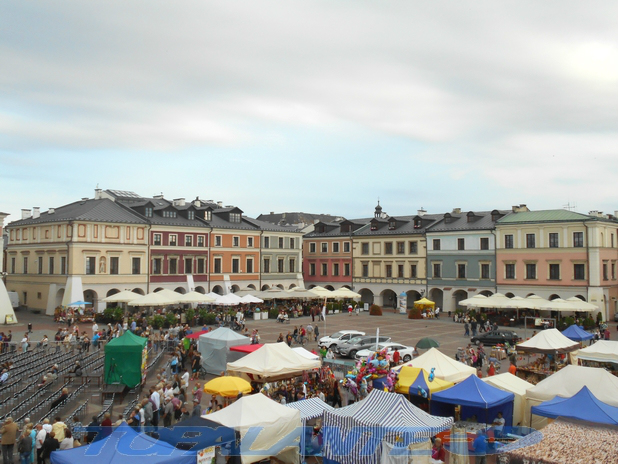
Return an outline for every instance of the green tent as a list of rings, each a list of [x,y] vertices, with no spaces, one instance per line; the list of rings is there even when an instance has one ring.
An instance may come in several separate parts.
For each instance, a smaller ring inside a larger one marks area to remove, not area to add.
[[[120,383],[132,388],[140,384],[142,380],[142,376],[145,370],[146,358],[146,351],[147,339],[134,335],[131,331],[126,331],[122,336],[112,339],[105,347],[105,384]]]

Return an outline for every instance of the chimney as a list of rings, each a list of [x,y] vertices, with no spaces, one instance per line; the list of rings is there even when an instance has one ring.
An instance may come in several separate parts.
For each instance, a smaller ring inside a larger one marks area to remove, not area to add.
[[[194,206],[198,208],[202,207],[201,206],[201,199],[200,201],[199,197],[195,197],[197,198],[193,201]]]
[[[521,212],[528,212],[530,211],[525,204],[522,204],[518,205],[512,206],[512,212],[516,213]]]
[[[461,208],[453,208],[452,213],[453,214],[461,214]]]
[[[214,201],[212,200],[206,200],[206,203],[213,204],[214,204]]]
[[[217,201],[217,204],[218,208],[222,208],[223,206],[223,202],[221,201]]]
[[[95,194],[94,198],[95,200],[99,200],[102,199],[102,189],[98,188],[95,189]]]
[[[173,205],[177,207],[181,206],[179,207],[185,206],[185,198],[179,198],[173,200]]]
[[[29,209],[22,209],[22,220],[29,219],[31,216],[31,210]]]
[[[588,214],[591,216],[598,217],[603,217],[603,213],[600,211],[596,210],[592,210],[591,212],[590,210]]]
[[[428,212],[422,207],[420,208],[422,209],[417,210],[417,215],[422,217],[423,216]]]
[[[271,210],[270,215],[274,215],[275,213],[276,212],[272,211]]]
[[[90,198],[86,197],[82,197],[81,201],[82,199],[82,201],[86,201]]]
[[[35,219],[39,218],[40,216],[40,207],[33,207],[32,218]]]
[[[48,210],[48,215],[55,214],[55,208],[51,207]]]
[[[158,195],[154,195],[153,198],[156,199],[160,200],[164,199],[164,195],[162,194]]]

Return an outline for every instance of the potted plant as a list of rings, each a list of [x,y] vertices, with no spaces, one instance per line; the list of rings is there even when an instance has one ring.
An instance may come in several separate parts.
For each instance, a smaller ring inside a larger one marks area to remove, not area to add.
[[[256,307],[253,313],[253,319],[256,320],[256,321],[261,319],[262,318],[261,313],[261,311],[259,307]]]

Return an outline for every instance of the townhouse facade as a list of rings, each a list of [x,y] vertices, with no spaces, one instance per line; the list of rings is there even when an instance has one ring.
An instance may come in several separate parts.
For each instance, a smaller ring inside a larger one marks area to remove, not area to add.
[[[74,296],[73,288],[78,285],[84,290],[79,293],[99,311],[105,308],[104,298],[123,290],[131,290],[143,294],[165,288],[183,293],[193,290],[204,293],[213,292],[224,294],[246,288],[265,289],[275,286],[286,288],[303,285],[300,269],[302,233],[293,227],[275,226],[245,217],[240,209],[197,199],[191,202],[180,199],[169,201],[162,197],[144,198],[132,192],[96,189],[94,199],[86,199],[41,213],[38,209],[22,211],[22,219],[6,226],[9,234],[7,288],[20,294],[22,304],[52,314],[56,306],[67,305]],[[261,239],[265,233],[285,237],[284,242],[295,247],[285,252],[286,268],[279,274],[278,267],[271,270],[266,283],[262,283],[261,260]]]

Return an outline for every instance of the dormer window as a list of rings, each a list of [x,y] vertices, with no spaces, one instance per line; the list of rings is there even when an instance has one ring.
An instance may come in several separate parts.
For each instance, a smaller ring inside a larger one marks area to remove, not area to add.
[[[205,210],[204,219],[207,221],[211,221],[212,219],[212,211],[208,210],[206,212]]]
[[[448,224],[449,223],[451,222],[452,217],[450,213],[445,213],[444,216],[444,222]]]
[[[467,213],[467,222],[473,222],[475,219],[475,214],[471,211]]]
[[[152,217],[153,215],[153,208],[151,207],[146,207],[145,210],[145,216],[148,217]]]
[[[325,228],[324,225],[318,225],[317,230],[318,233],[323,233],[325,232]]]
[[[370,230],[372,231],[376,231],[378,229],[377,224],[377,223],[373,222],[375,223],[371,223]]]
[[[396,227],[396,221],[392,220],[393,221],[389,221],[389,230],[394,230]]]
[[[350,225],[344,225],[342,226],[341,227],[341,232],[344,233],[349,233],[350,231]]]
[[[188,219],[190,220],[194,220],[195,218],[195,212],[193,211],[188,211]]]
[[[420,218],[415,218],[414,221],[414,229],[418,229],[422,227],[422,222]]]
[[[163,217],[168,218],[176,218],[177,216],[177,215],[176,211],[164,210],[163,213]]]
[[[240,223],[241,221],[241,214],[239,213],[230,213],[230,222],[235,223]]]

